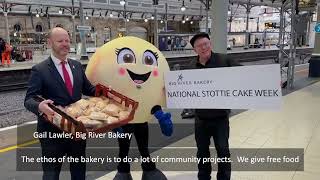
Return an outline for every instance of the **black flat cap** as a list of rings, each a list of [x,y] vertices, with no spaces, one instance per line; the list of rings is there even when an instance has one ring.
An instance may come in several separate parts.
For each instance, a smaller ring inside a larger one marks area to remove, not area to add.
[[[190,42],[192,46],[193,48],[194,46],[194,44],[197,39],[202,38],[206,38],[210,40],[209,35],[207,33],[201,32],[203,33],[199,33],[195,35],[191,38]]]

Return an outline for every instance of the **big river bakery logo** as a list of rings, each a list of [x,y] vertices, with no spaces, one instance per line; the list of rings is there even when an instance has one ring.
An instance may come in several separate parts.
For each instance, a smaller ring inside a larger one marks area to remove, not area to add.
[[[186,85],[199,85],[204,84],[202,85],[207,84],[213,84],[213,80],[186,80],[183,75],[184,74],[178,74],[176,80],[177,81],[171,81],[169,82],[169,86],[173,86]]]

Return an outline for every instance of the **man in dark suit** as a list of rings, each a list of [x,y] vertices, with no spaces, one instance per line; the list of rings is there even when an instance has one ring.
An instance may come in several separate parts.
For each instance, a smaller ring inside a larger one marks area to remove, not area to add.
[[[229,117],[230,109],[195,109],[195,138],[197,146],[197,157],[202,159],[210,157],[210,153],[209,149],[211,136],[213,137],[215,148],[217,152],[217,157],[226,159],[230,158],[229,145],[228,141],[229,137]],[[193,46],[194,50],[198,55],[197,60],[193,64],[193,68],[199,69],[206,68],[217,68],[224,67],[236,66],[241,65],[233,61],[226,55],[215,53],[212,52],[212,47],[210,39],[208,34],[204,33],[199,33],[193,37],[190,41],[191,45]],[[231,172],[231,164],[230,160],[225,162],[218,162],[217,180],[230,180]],[[198,166],[198,180],[211,180],[211,174],[212,168],[210,162],[204,163],[201,160]]]
[[[67,31],[59,27],[57,27],[52,29],[48,35],[48,45],[52,50],[52,55],[42,62],[32,67],[30,80],[24,104],[27,109],[38,116],[38,123],[37,128],[38,132],[62,133],[63,132],[44,119],[42,115],[45,114],[51,119],[55,112],[47,105],[51,103],[62,106],[66,106],[81,99],[82,94],[90,96],[93,96],[95,92],[95,88],[88,80],[80,62],[66,58],[70,49],[70,40]],[[42,156],[51,157],[57,159],[66,155],[80,158],[81,156],[85,157],[86,141],[82,140],[78,141],[68,138],[53,139],[45,138],[41,138],[40,140],[42,151]],[[43,174],[43,180],[58,180],[62,164],[62,163],[44,163],[42,165],[44,173]],[[86,167],[85,163],[70,163],[71,179],[74,180],[84,180]],[[48,99],[39,103],[32,98],[39,94],[46,99]]]

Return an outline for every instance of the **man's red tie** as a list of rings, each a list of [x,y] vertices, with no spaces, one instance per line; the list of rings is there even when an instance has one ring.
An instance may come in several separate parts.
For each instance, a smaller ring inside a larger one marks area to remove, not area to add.
[[[71,80],[68,72],[65,66],[66,62],[62,61],[64,62],[61,62],[63,75],[65,82],[66,87],[71,97],[73,94],[73,88]]]

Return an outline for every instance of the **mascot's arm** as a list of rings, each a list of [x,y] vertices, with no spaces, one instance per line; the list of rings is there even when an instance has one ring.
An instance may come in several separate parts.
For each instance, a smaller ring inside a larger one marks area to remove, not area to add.
[[[160,125],[161,130],[164,135],[167,136],[171,136],[173,132],[173,126],[171,118],[171,114],[170,113],[166,113],[162,111],[162,109],[160,105],[155,105],[151,110],[151,114],[152,114],[157,118]]]

